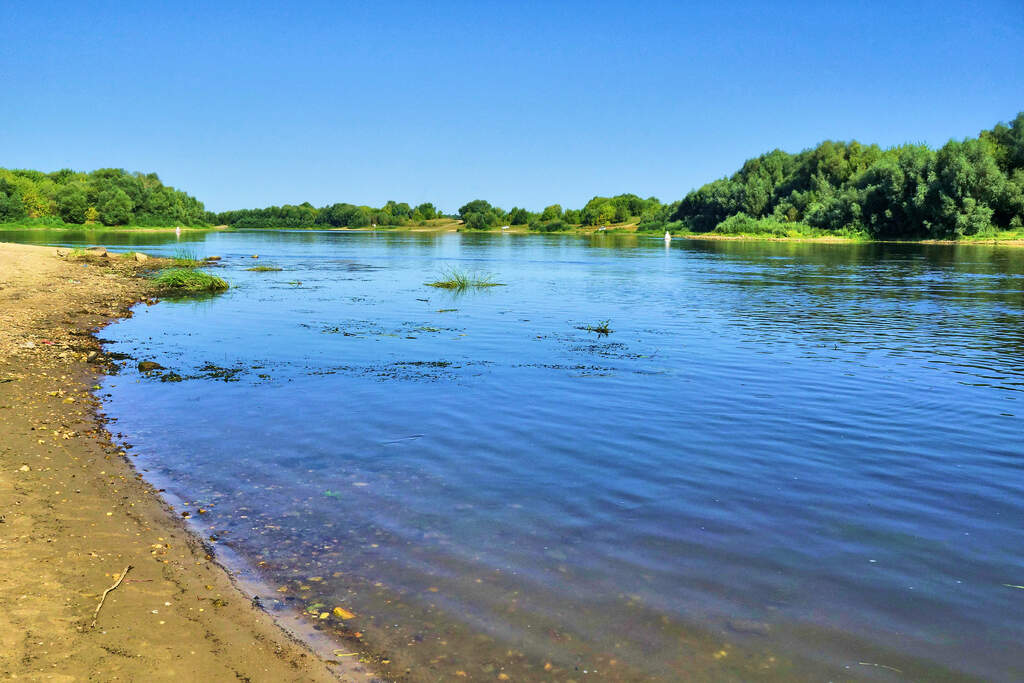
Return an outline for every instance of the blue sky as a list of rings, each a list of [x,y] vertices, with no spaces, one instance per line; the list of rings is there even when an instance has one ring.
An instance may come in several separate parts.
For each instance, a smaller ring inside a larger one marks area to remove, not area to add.
[[[536,210],[551,202],[579,208],[592,196],[630,192],[673,201],[703,183],[734,172],[745,159],[776,147],[795,152],[831,137],[890,145],[968,137],[1024,109],[1024,1],[984,2],[556,2],[421,2],[187,3],[57,2],[8,0],[0,4],[0,167],[42,169],[116,167],[158,173],[164,181],[197,196],[212,210],[292,203],[431,201],[448,212],[474,197]]]

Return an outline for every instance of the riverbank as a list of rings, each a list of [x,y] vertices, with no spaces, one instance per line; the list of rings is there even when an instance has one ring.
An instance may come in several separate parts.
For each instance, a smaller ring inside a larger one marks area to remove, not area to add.
[[[1014,247],[1024,246],[1024,239],[1019,232],[1008,231],[994,236],[984,237],[969,236],[958,240],[922,239],[892,240],[883,240],[827,234],[813,235],[776,235],[751,233],[729,234],[710,232],[705,233],[681,232],[671,233],[672,239],[679,240],[708,241],[742,241],[855,244],[893,243],[908,244],[1009,246]],[[506,230],[491,229],[487,230],[458,230],[472,234],[526,234],[549,235],[604,236],[637,236],[651,238],[663,238],[664,231],[638,231],[635,224],[609,226],[608,230],[602,230],[597,227],[572,227],[564,230],[550,231],[531,230],[526,226],[512,226]]]
[[[152,680],[156,679],[289,681],[372,680],[372,675],[355,662],[341,672],[284,633],[268,614],[257,608],[149,484],[143,481],[108,434],[90,389],[103,368],[102,348],[92,334],[114,318],[131,315],[131,306],[152,294],[147,280],[132,276],[147,265],[120,258],[114,267],[61,259],[53,248],[0,243],[0,557],[0,674],[7,678],[74,680]],[[104,591],[116,583],[97,613]]]

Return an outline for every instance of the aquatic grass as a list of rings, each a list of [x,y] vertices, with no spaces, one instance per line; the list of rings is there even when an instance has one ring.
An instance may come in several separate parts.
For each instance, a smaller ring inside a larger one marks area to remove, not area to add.
[[[161,291],[173,293],[213,293],[225,291],[229,288],[228,283],[223,279],[198,270],[187,268],[172,268],[161,271],[153,280]]]
[[[192,248],[180,247],[175,250],[172,260],[175,266],[181,268],[188,268],[200,265],[201,261],[196,251]]]
[[[614,331],[610,328],[610,320],[605,320],[592,324],[588,324],[576,327],[576,329],[597,333],[599,335],[608,335]]]
[[[424,283],[428,286],[458,291],[464,291],[471,288],[480,288],[505,286],[501,283],[494,282],[492,274],[481,273],[454,268],[450,268],[442,272],[438,280],[432,282]]]
[[[261,266],[256,266],[245,269],[246,271],[257,272],[279,272],[283,270],[282,268],[274,266],[268,265],[259,265]]]

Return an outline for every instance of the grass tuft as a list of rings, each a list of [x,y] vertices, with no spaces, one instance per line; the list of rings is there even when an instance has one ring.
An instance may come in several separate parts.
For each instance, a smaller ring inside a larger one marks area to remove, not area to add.
[[[587,324],[583,326],[578,326],[577,329],[596,333],[599,335],[607,335],[613,332],[610,328],[610,319],[597,322],[596,324]]]
[[[452,290],[463,291],[472,288],[479,288],[501,286],[505,285],[493,281],[493,276],[486,273],[480,273],[450,268],[442,273],[439,279],[433,282],[424,283],[428,286]]]
[[[172,259],[175,265],[180,268],[188,268],[198,266],[201,262],[196,251],[190,248],[179,247],[175,251]]]
[[[262,265],[260,266],[251,267],[244,270],[255,272],[279,272],[283,270],[282,268],[274,266],[266,265]]]
[[[172,268],[160,272],[155,278],[155,282],[160,289],[167,292],[190,293],[209,293],[226,291],[230,285],[223,279],[204,272],[187,268]]]

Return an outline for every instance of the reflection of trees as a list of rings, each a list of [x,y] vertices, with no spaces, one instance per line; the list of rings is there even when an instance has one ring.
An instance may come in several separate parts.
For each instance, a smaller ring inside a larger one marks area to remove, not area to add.
[[[715,258],[702,274],[712,287],[733,289],[729,308],[733,322],[761,338],[777,336],[817,344],[857,345],[866,350],[883,349],[898,352],[931,352],[959,356],[958,350],[984,353],[983,362],[1015,375],[1022,372],[1006,362],[1024,354],[1024,250],[977,245],[837,244],[726,241],[687,243],[688,250]]]
[[[34,229],[32,230],[0,230],[0,236],[3,240],[31,244],[101,244],[115,248],[119,246],[137,246],[173,244],[181,244],[185,242],[205,242],[212,233],[204,231],[190,232],[186,240],[176,238],[174,231],[120,230],[50,230]]]

